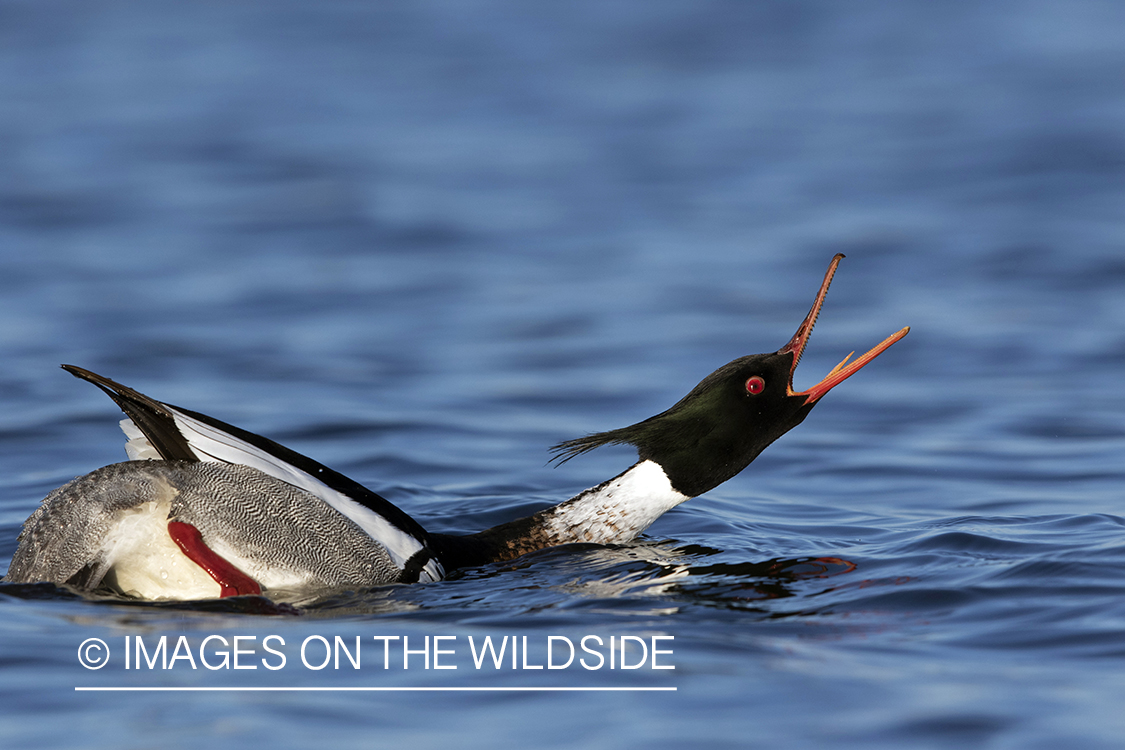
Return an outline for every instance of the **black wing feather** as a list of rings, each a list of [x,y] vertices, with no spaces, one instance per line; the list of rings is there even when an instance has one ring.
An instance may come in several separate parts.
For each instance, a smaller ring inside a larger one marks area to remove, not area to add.
[[[62,368],[78,378],[91,382],[110,396],[141,431],[164,460],[196,461],[200,460],[176,425],[173,416],[163,404],[113,380],[76,366],[63,364]]]

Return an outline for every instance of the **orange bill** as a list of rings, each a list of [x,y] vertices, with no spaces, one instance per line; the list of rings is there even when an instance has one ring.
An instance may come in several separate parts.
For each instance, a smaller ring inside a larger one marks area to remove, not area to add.
[[[793,358],[787,390],[789,396],[806,396],[806,403],[814,403],[835,386],[842,382],[858,371],[907,334],[911,328],[906,327],[888,337],[878,345],[850,363],[851,353],[822,380],[811,388],[801,392],[795,392],[792,387],[793,375],[809,339],[837,268],[844,255],[838,253],[832,260],[810,311],[788,344],[780,350],[778,354],[793,353]]]

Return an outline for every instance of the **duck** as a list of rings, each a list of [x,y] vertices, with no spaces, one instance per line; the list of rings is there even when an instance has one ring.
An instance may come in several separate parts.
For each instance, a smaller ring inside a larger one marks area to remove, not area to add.
[[[102,467],[51,492],[25,521],[5,580],[11,583],[45,582],[82,592],[143,600],[198,600],[252,595],[287,602],[336,590],[442,581],[451,571],[510,560],[540,549],[568,544],[629,544],[667,511],[722,484],[744,470],[766,447],[802,422],[828,392],[872,361],[909,332],[906,326],[854,360],[851,353],[812,388],[795,391],[792,380],[843,254],[831,261],[810,310],[790,340],[776,352],[739,357],[713,371],[669,409],[633,425],[568,440],[552,447],[553,461],[560,464],[602,446],[618,444],[635,447],[638,460],[622,473],[549,508],[469,535],[432,533],[391,502],[343,474],[272,440],[198,412],[156,400],[94,372],[68,364],[63,369],[103,390],[124,411],[127,461]]]

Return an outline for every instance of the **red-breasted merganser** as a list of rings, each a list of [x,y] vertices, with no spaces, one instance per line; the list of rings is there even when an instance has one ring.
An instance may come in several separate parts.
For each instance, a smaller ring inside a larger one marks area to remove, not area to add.
[[[790,341],[777,352],[741,357],[714,371],[669,410],[631,426],[563,442],[553,448],[559,463],[608,443],[636,446],[640,459],[625,472],[558,505],[466,537],[431,533],[386,499],[328,467],[268,439],[193,411],[162,403],[92,372],[64,364],[65,370],[100,387],[123,409],[129,461],[103,467],[52,492],[25,523],[7,578],[9,582],[50,582],[87,591],[104,590],[137,598],[186,600],[253,594],[288,600],[335,588],[441,580],[449,570],[510,559],[535,550],[568,543],[628,543],[665,512],[735,476],[775,440],[801,422],[825,394],[907,334],[905,327],[853,362],[850,354],[813,388],[795,393],[792,378],[842,255],[834,256],[810,311]]]

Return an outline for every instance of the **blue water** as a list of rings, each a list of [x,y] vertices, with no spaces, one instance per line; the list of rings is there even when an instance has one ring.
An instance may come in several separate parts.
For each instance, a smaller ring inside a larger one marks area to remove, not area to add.
[[[605,449],[552,469],[545,448],[563,439],[632,423],[667,408],[712,369],[740,355],[778,349],[797,327],[833,252],[847,253],[796,381],[811,386],[851,349],[864,350],[905,324],[913,333],[831,395],[738,478],[664,516],[637,545],[556,549],[435,584],[346,594],[298,614],[94,603],[46,587],[0,588],[0,741],[6,747],[289,747],[456,746],[800,748],[1120,748],[1125,732],[1125,136],[1125,6],[1115,2],[875,3],[597,2],[561,5],[493,2],[299,3],[8,2],[0,6],[0,562],[10,559],[21,522],[54,486],[124,457],[114,404],[56,367],[68,361],[278,440],[368,484],[437,532],[471,532],[546,506],[617,473],[632,460],[627,448]],[[474,667],[468,639],[529,638],[528,667],[544,664],[548,636],[661,639],[670,669]],[[241,640],[255,669],[123,668],[125,642],[174,646],[183,634],[196,659],[207,636]],[[676,688],[674,692],[85,692],[94,687]],[[304,667],[299,644],[362,638],[362,667]],[[388,670],[378,635],[451,648],[440,670],[392,649]],[[103,638],[112,653],[108,668],[84,670],[76,651],[86,638]],[[263,640],[283,639],[286,667],[267,670]]]

